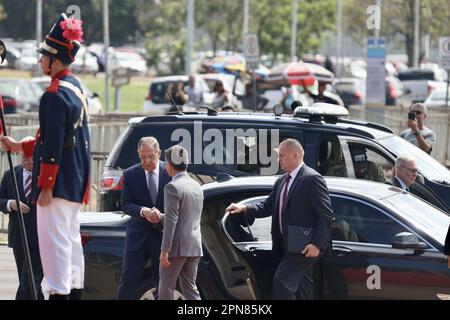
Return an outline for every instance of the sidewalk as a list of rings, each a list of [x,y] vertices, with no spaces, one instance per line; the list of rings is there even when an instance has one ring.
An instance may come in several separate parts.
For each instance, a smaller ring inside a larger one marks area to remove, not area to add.
[[[0,232],[0,245],[6,245],[8,244],[7,237],[8,239],[7,235],[8,236],[6,232]]]

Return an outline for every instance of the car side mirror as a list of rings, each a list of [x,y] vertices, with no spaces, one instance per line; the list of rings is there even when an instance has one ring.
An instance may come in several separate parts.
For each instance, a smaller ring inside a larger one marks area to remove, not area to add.
[[[392,247],[396,249],[407,249],[422,250],[427,248],[427,244],[419,240],[418,236],[409,232],[401,232],[403,233],[396,234],[392,243]]]

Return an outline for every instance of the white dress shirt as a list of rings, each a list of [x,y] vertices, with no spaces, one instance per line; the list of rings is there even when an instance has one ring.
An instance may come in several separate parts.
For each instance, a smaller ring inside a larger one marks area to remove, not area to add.
[[[282,232],[282,209],[284,205],[283,201],[283,197],[285,190],[285,184],[284,182],[281,191],[279,207],[279,223],[281,234]],[[290,178],[287,191],[287,194],[289,194],[290,188],[291,187],[293,182],[299,171],[302,167],[304,163],[302,162],[300,165],[289,174]]]
[[[158,161],[158,163],[154,171],[153,170],[154,174],[151,177],[156,187],[157,192],[158,192],[159,186],[159,167],[160,163]],[[149,184],[148,186],[150,172],[145,170],[145,174],[147,186],[147,187],[149,191]],[[147,207],[143,207],[140,212],[140,214],[143,218],[144,217],[143,213],[143,209]],[[157,195],[156,196],[157,198]]]
[[[22,186],[25,193],[26,182],[27,178],[33,173],[30,171],[26,171],[28,170],[23,169],[23,186]],[[10,205],[11,201],[17,201],[14,199],[9,199],[7,203],[6,208],[8,212],[12,212],[11,211]],[[23,200],[25,199],[20,199]]]

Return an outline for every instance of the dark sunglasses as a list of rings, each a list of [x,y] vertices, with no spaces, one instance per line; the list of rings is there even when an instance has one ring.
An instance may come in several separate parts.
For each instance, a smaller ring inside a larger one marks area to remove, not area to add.
[[[424,112],[420,111],[410,111],[416,114],[416,115],[420,115]]]

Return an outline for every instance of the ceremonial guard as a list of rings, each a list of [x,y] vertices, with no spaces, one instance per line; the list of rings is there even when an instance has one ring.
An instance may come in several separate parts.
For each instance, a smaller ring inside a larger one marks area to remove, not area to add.
[[[50,300],[81,299],[84,282],[84,260],[80,234],[79,214],[82,204],[88,202],[89,192],[90,151],[87,118],[87,101],[78,81],[69,71],[69,66],[74,60],[82,39],[82,21],[67,16],[63,13],[59,17],[44,41],[38,50],[42,55],[39,61],[42,71],[52,77],[51,84],[41,98],[39,109],[39,129],[35,139],[17,142],[7,136],[2,138],[3,146],[14,152],[23,151],[25,156],[33,156],[34,161],[33,176],[33,199],[37,204],[37,226],[41,260]]]

